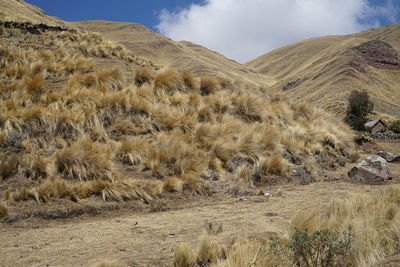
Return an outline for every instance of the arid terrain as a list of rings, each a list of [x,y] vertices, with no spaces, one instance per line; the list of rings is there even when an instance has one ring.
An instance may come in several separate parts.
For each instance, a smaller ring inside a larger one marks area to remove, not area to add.
[[[281,255],[271,256],[271,240],[282,242],[282,250],[296,227],[313,231],[325,228],[335,233],[344,232],[348,224],[354,227],[354,239],[348,254],[334,255],[336,261],[341,255],[345,266],[390,266],[398,261],[400,242],[400,163],[389,163],[393,179],[376,184],[367,184],[349,178],[348,170],[377,151],[400,153],[399,140],[374,140],[363,133],[355,133],[343,120],[347,97],[354,88],[366,89],[375,106],[370,118],[380,118],[389,124],[400,116],[400,62],[398,40],[399,24],[346,36],[331,36],[307,40],[268,53],[246,64],[240,64],[206,48],[185,41],[175,42],[138,24],[101,21],[65,22],[19,0],[0,0],[0,258],[0,266],[171,266],[286,266],[289,259]]]
[[[375,195],[389,185],[366,185],[355,182],[346,177],[337,181],[315,183],[308,185],[288,185],[264,187],[263,191],[272,193],[272,197],[257,196],[255,190],[249,191],[245,201],[241,201],[238,196],[233,196],[223,191],[223,181],[216,183],[221,189],[210,198],[192,196],[167,205],[167,211],[153,213],[142,207],[138,207],[134,204],[119,211],[108,211],[95,216],[83,215],[79,217],[51,220],[40,218],[30,218],[10,224],[3,224],[0,236],[2,261],[5,266],[87,266],[93,263],[104,261],[117,261],[132,266],[172,266],[173,249],[183,242],[195,247],[200,241],[200,237],[206,232],[205,221],[223,225],[223,231],[214,237],[228,245],[236,238],[245,236],[256,237],[272,236],[287,233],[291,219],[297,212],[305,212],[315,207],[326,207],[332,199],[340,199],[349,194],[360,193]],[[400,153],[400,143],[380,143],[382,149]],[[397,184],[400,180],[400,164],[390,164],[395,179],[389,184]],[[336,174],[345,176],[345,170],[339,170]],[[283,195],[276,196],[278,189]]]

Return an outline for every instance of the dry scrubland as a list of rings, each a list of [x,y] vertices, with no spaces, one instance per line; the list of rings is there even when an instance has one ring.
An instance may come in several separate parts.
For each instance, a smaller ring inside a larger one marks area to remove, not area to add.
[[[0,155],[1,197],[0,212],[3,222],[11,221],[25,211],[20,208],[25,203],[37,202],[38,206],[28,206],[34,209],[61,199],[78,203],[86,199],[100,203],[113,202],[142,201],[158,211],[158,202],[180,196],[213,194],[212,180],[217,177],[224,182],[226,193],[239,194],[244,190],[272,184],[313,182],[318,180],[320,169],[331,170],[357,159],[351,131],[345,124],[326,113],[307,104],[295,104],[280,95],[266,95],[260,92],[249,93],[233,82],[217,77],[198,77],[172,69],[161,69],[148,60],[136,57],[121,46],[102,40],[100,35],[69,30],[51,29],[28,32],[29,24],[11,24],[0,29],[0,93]],[[355,243],[346,259],[349,264],[363,266],[380,260],[387,255],[396,254],[399,243],[398,238],[400,190],[396,187],[390,187],[376,197],[354,196],[331,202],[328,211],[300,215],[293,220],[293,227],[305,227],[310,230],[325,228],[341,231],[351,223],[355,234]],[[204,238],[197,252],[182,244],[174,251],[177,266],[197,265],[245,266],[285,265],[285,257],[273,257],[268,254],[269,240],[240,240],[228,249]],[[299,170],[300,165],[307,179],[293,174],[293,170]],[[282,237],[283,245],[289,238]]]

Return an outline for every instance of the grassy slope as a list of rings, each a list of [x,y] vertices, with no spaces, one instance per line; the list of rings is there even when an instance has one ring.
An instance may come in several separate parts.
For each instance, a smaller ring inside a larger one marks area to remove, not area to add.
[[[69,23],[69,25],[92,32],[98,32],[108,39],[122,44],[135,53],[150,59],[165,66],[178,69],[182,71],[188,71],[196,75],[216,75],[222,77],[233,79],[245,86],[250,84],[257,87],[264,85],[269,84],[269,81],[253,71],[238,63],[228,59],[224,56],[199,45],[184,41],[176,42],[152,31],[142,25],[133,23],[124,23],[101,21],[84,21]]]
[[[0,0],[0,18],[3,20],[8,20],[13,21],[24,22],[28,21],[35,24],[42,23],[53,26],[64,26],[65,24],[63,21],[56,17],[47,16],[41,9],[37,7],[24,2],[19,0]]]
[[[388,42],[399,52],[398,39],[400,25],[393,25],[345,36],[330,36],[305,40],[273,51],[259,57],[244,65],[263,74],[270,79],[277,82],[271,87],[277,91],[281,91],[283,86],[290,82],[299,81],[297,86],[286,91],[289,96],[299,102],[311,102],[341,115],[345,113],[346,98],[353,89],[361,90],[366,89],[371,96],[378,113],[394,116],[399,116],[400,104],[400,89],[399,85],[400,75],[398,71],[380,70],[368,66],[366,73],[361,73],[352,68],[349,64],[360,56],[351,48],[369,40],[379,39]]]

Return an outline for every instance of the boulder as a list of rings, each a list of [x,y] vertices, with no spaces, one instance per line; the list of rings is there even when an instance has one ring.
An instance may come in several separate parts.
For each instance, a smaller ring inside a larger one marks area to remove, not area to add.
[[[376,154],[380,156],[383,158],[388,162],[400,162],[400,154],[397,154],[384,151],[381,151]]]
[[[354,167],[348,172],[349,177],[360,181],[366,183],[380,183],[391,179],[392,175],[390,171],[386,160],[380,156],[376,155],[372,155],[366,159],[358,164]]]

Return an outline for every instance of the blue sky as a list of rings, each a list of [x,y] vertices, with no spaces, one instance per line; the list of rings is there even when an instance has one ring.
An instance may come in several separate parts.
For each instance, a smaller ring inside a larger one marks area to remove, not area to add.
[[[376,27],[400,23],[400,0],[111,0],[71,0],[67,1],[51,0],[27,0],[25,1],[41,8],[49,15],[56,16],[66,21],[72,21],[100,19],[114,21],[139,23],[176,41],[186,40],[205,46],[241,63],[246,62],[260,55],[277,48],[309,38],[327,35],[340,35],[354,33]]]
[[[49,15],[58,17],[66,21],[94,20],[98,19],[123,22],[133,22],[142,24],[156,32],[155,26],[159,23],[158,16],[163,8],[172,11],[176,11],[186,7],[192,4],[198,4],[204,2],[203,0],[111,0],[70,0],[66,1],[62,0],[25,0],[25,1],[42,9]]]

